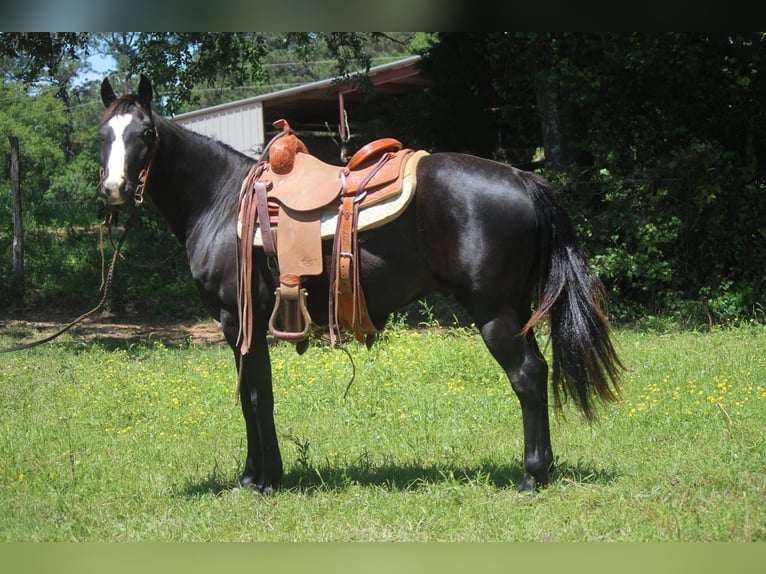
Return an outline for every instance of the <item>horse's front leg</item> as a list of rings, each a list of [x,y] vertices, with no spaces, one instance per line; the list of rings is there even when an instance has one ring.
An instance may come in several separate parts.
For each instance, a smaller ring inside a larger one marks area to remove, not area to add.
[[[227,340],[234,353],[239,379],[239,396],[246,427],[247,445],[247,455],[243,472],[239,480],[241,487],[254,488],[265,493],[271,493],[279,486],[283,471],[282,462],[273,415],[274,405],[270,359],[266,338],[265,329],[254,329],[250,352],[243,356],[237,347],[238,323],[235,315],[225,311],[220,314],[223,330]]]
[[[262,344],[254,344],[247,355],[241,356],[239,367],[239,394],[247,431],[247,456],[243,473],[239,480],[241,486],[248,488],[255,488],[264,493],[272,493],[279,485],[283,472],[283,468],[273,415],[274,405],[270,362],[268,348],[264,337]]]

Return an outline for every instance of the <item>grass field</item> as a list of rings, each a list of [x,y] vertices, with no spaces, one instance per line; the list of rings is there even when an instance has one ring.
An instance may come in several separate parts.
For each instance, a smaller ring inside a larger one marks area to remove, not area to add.
[[[522,439],[520,409],[506,379],[473,330],[455,329],[435,333],[393,328],[369,351],[351,345],[357,374],[346,399],[342,398],[353,369],[346,354],[315,345],[301,358],[288,346],[273,347],[277,422],[286,470],[283,488],[271,498],[234,488],[243,463],[245,441],[230,350],[220,345],[170,344],[155,340],[129,345],[106,340],[87,344],[70,337],[36,349],[0,357],[0,540],[7,541],[613,541],[765,541],[766,533],[766,327],[757,323],[710,331],[660,334],[618,330],[615,341],[628,369],[621,403],[600,408],[598,423],[590,425],[571,407],[552,416],[552,434],[557,470],[553,483],[536,495],[520,495]],[[0,347],[15,342],[9,333],[0,334]]]

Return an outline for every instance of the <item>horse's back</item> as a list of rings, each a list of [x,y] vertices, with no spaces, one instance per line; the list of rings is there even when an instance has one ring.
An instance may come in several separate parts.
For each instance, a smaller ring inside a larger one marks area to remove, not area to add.
[[[469,233],[479,233],[491,231],[495,225],[509,233],[518,228],[525,232],[535,225],[535,210],[533,201],[526,186],[534,181],[535,175],[496,161],[460,153],[434,153],[422,159],[417,170],[418,209],[420,217],[451,218],[455,226]]]

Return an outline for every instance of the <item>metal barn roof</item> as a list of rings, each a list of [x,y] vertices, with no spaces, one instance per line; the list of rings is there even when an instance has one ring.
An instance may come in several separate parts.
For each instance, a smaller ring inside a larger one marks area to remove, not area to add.
[[[326,125],[342,125],[341,118],[345,110],[360,104],[366,97],[357,90],[356,82],[339,82],[337,78],[329,78],[299,86],[176,115],[173,119],[189,128],[220,140],[249,155],[257,155],[265,142],[265,133],[271,130],[271,122],[284,117],[295,130],[326,130]],[[392,97],[423,90],[430,82],[420,74],[418,66],[421,56],[414,56],[370,68],[368,75],[375,88],[376,98]]]

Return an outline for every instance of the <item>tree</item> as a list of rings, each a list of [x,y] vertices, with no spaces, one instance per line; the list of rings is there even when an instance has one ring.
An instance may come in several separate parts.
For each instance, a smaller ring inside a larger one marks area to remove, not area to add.
[[[705,309],[713,318],[751,312],[763,303],[766,286],[761,268],[766,264],[763,225],[766,209],[764,153],[766,149],[766,84],[763,75],[766,53],[762,32],[748,33],[537,33],[440,34],[431,47],[426,69],[434,81],[432,111],[421,115],[435,149],[462,149],[526,166],[535,165],[562,187],[561,198],[571,209],[598,270],[614,294],[613,309],[623,315],[672,310],[690,314],[692,309]],[[544,164],[530,162],[536,148],[543,149]]]
[[[407,42],[401,34],[392,36],[382,33],[332,32],[275,34],[271,33],[211,33],[140,33],[135,39],[135,51],[128,71],[135,74],[140,71],[152,78],[153,83],[164,96],[162,111],[168,114],[184,111],[201,104],[200,88],[214,89],[219,95],[218,103],[236,98],[237,90],[242,86],[255,85],[246,96],[264,92],[257,85],[279,83],[278,79],[287,75],[291,84],[317,80],[332,76],[347,77],[359,70],[368,70],[372,62],[372,54],[381,51],[381,44],[395,45],[401,53],[406,51]],[[318,62],[322,65],[308,67],[308,62]],[[363,74],[357,77],[363,84],[366,78]],[[287,55],[285,60],[278,55]]]
[[[56,97],[63,102],[69,120],[62,136],[62,149],[68,162],[76,155],[72,145],[74,127],[71,117],[72,106],[71,89],[75,76],[87,65],[81,57],[87,55],[89,36],[85,34],[71,33],[25,33],[7,32],[0,34],[0,56],[6,63],[3,75],[8,80],[20,81],[30,85],[52,85],[56,87]]]
[[[12,63],[12,67],[6,67],[3,71],[4,80],[13,80],[33,84],[38,82],[46,76],[55,76],[62,63],[68,60],[78,60],[83,52],[87,52],[88,44],[90,38],[87,33],[45,33],[1,32],[0,37],[0,58]]]

